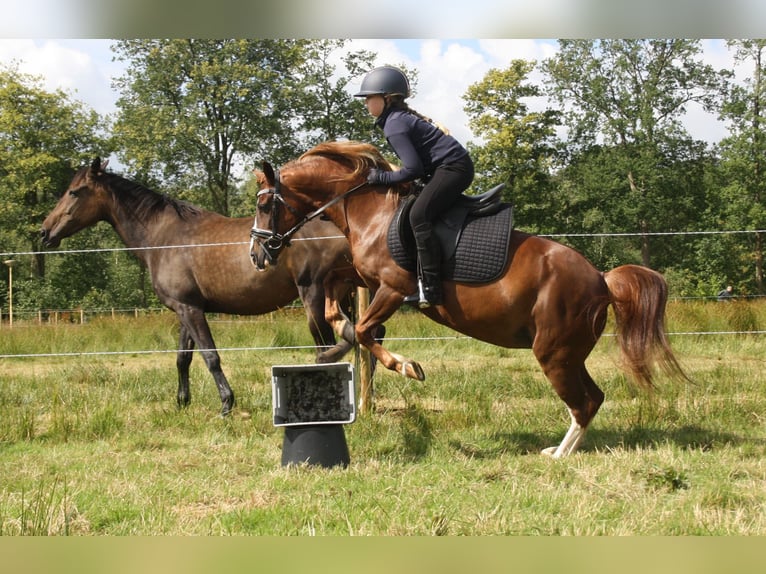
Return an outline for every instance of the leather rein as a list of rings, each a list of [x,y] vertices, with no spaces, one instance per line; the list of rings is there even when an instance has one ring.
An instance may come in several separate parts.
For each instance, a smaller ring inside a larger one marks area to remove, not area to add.
[[[270,263],[274,263],[278,254],[281,249],[290,245],[290,240],[303,226],[324,213],[327,209],[344,200],[351,194],[367,185],[366,181],[353,187],[312,212],[302,217],[296,209],[287,202],[281,192],[281,183],[279,170],[275,170],[274,187],[261,190],[256,194],[259,199],[262,195],[272,194],[273,203],[270,215],[271,223],[271,230],[264,229],[257,226],[257,215],[251,233],[250,249],[252,254],[253,243],[257,239],[266,256]],[[299,220],[295,225],[283,234],[276,232],[279,214],[277,207],[281,204]]]

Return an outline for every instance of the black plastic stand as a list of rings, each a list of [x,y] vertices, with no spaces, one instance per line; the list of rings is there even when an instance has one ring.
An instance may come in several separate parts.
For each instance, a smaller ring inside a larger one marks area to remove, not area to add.
[[[339,424],[315,425],[309,424],[285,427],[285,431],[282,452],[282,467],[291,464],[300,464],[319,465],[328,468],[340,465],[347,467],[350,461],[349,451],[346,441],[343,425]]]

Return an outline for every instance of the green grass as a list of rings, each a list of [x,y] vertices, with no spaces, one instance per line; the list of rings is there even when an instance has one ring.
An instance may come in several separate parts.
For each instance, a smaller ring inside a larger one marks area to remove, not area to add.
[[[674,335],[671,342],[694,384],[662,382],[652,396],[634,389],[620,370],[613,338],[604,336],[587,364],[608,397],[578,454],[558,462],[539,455],[540,450],[559,443],[570,422],[562,402],[555,396],[529,351],[500,349],[461,337],[410,312],[401,312],[389,322],[387,348],[422,362],[428,378],[420,383],[380,370],[375,377],[375,411],[344,427],[352,461],[348,468],[280,467],[283,430],[272,426],[270,365],[312,363],[312,350],[222,351],[223,366],[239,399],[235,415],[221,420],[218,391],[198,355],[192,364],[192,406],[180,412],[175,406],[175,352],[150,354],[141,351],[174,349],[177,338],[176,318],[168,313],[137,318],[95,320],[83,325],[15,325],[0,332],[0,354],[81,353],[69,357],[0,358],[0,533],[4,535],[599,535],[766,535],[766,404],[763,335]],[[260,318],[213,322],[213,331],[220,348],[311,345],[302,311],[285,311]],[[764,303],[726,305],[674,302],[669,309],[669,332],[763,330],[766,324]],[[438,338],[424,343],[410,337]],[[94,355],[97,350],[121,354]]]

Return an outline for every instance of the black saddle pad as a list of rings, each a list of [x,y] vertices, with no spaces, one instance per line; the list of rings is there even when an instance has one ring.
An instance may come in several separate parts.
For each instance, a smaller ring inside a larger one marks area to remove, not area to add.
[[[495,214],[480,217],[468,216],[458,234],[456,247],[447,245],[442,247],[442,253],[455,253],[442,263],[442,279],[468,283],[479,283],[490,282],[498,278],[507,267],[510,238],[513,226],[513,210],[511,204],[504,204]],[[406,233],[403,241],[399,229],[400,213],[407,203],[403,201],[389,228],[387,238],[388,247],[392,257],[399,266],[414,273],[418,267],[411,229]],[[441,238],[450,235],[437,229],[435,234]],[[436,227],[444,224],[437,220]]]

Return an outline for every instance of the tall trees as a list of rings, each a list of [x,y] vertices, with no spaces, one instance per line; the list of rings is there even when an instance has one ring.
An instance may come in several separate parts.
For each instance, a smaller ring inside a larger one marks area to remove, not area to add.
[[[173,39],[169,40],[120,40],[114,46],[117,57],[127,63],[127,71],[114,83],[120,91],[115,136],[120,143],[118,153],[131,170],[143,178],[183,191],[186,198],[226,215],[231,214],[237,174],[262,157],[278,164],[291,159],[316,140],[354,136],[358,131],[357,117],[361,109],[344,90],[347,82],[373,58],[369,53],[347,53],[340,60],[346,68],[338,71],[332,57],[346,44],[341,40],[275,40],[232,39],[226,40]]]
[[[612,190],[601,205],[622,213],[619,224],[611,230],[639,231],[641,235],[640,252],[643,265],[650,265],[650,233],[654,228],[681,229],[695,223],[701,198],[691,198],[677,194],[679,183],[687,175],[683,169],[704,159],[700,154],[703,148],[691,140],[680,121],[689,104],[695,102],[709,109],[714,108],[723,83],[723,76],[701,61],[699,41],[676,39],[659,40],[561,40],[559,54],[543,63],[548,76],[550,92],[564,108],[568,129],[568,147],[576,154],[600,147],[609,157],[606,163]],[[702,188],[692,187],[687,191],[696,194]],[[681,163],[676,162],[679,157],[687,158]]]
[[[470,86],[464,96],[471,127],[475,135],[483,140],[482,145],[468,144],[476,166],[476,186],[484,190],[503,181],[509,183],[506,197],[515,203],[518,215],[525,225],[535,227],[537,231],[546,229],[546,213],[550,213],[552,194],[550,178],[555,162],[555,130],[559,121],[558,112],[550,109],[530,112],[528,100],[542,96],[542,87],[528,82],[528,76],[535,66],[532,61],[513,60],[507,69],[491,69],[481,81]]]
[[[292,113],[300,122],[303,149],[307,149],[322,141],[340,139],[363,140],[368,139],[372,126],[367,110],[358,101],[349,96],[347,89],[350,83],[357,81],[360,76],[371,68],[376,54],[367,51],[345,52],[346,40],[316,40],[307,45],[307,60],[301,75],[299,95]]]
[[[305,58],[294,74],[295,85],[290,94],[289,109],[291,131],[289,135],[293,150],[282,155],[264,154],[254,156],[256,167],[260,159],[267,159],[274,164],[289,159],[322,141],[339,139],[366,140],[375,139],[373,124],[364,106],[349,94],[348,86],[371,67],[375,57],[374,53],[363,51],[349,52],[345,50],[346,40],[314,40],[306,42],[303,47]],[[232,214],[245,213],[250,214],[254,212],[257,183],[249,177],[240,188]]]
[[[258,155],[273,154],[293,155],[295,143],[290,102],[296,88],[295,72],[304,61],[304,41],[254,40],[141,39],[118,41],[113,48],[119,58],[127,63],[127,72],[114,83],[120,92],[115,136],[121,143],[118,154],[134,172],[151,181],[161,181],[163,186],[198,192],[187,199],[228,215],[235,167]]]
[[[96,150],[109,152],[104,143],[104,129],[97,114],[74,100],[64,91],[49,92],[42,89],[42,78],[20,73],[16,66],[0,68],[0,231],[0,249],[7,252],[35,250],[39,248],[39,227],[56,194],[66,186],[74,172],[72,168],[83,162]],[[29,262],[29,271],[38,277],[44,274],[44,257],[38,256]],[[19,279],[30,274],[24,272],[18,274]]]
[[[766,294],[764,282],[764,234],[762,230],[766,227],[766,130],[766,40],[737,40],[728,42],[735,51],[736,61],[751,67],[752,73],[743,85],[734,85],[728,94],[721,115],[730,122],[730,135],[721,142],[722,165],[727,182],[724,192],[725,206],[724,216],[727,223],[734,228],[757,231],[743,243],[739,241],[729,241],[729,273],[744,280],[749,279],[758,294]],[[738,264],[747,267],[744,274]]]

